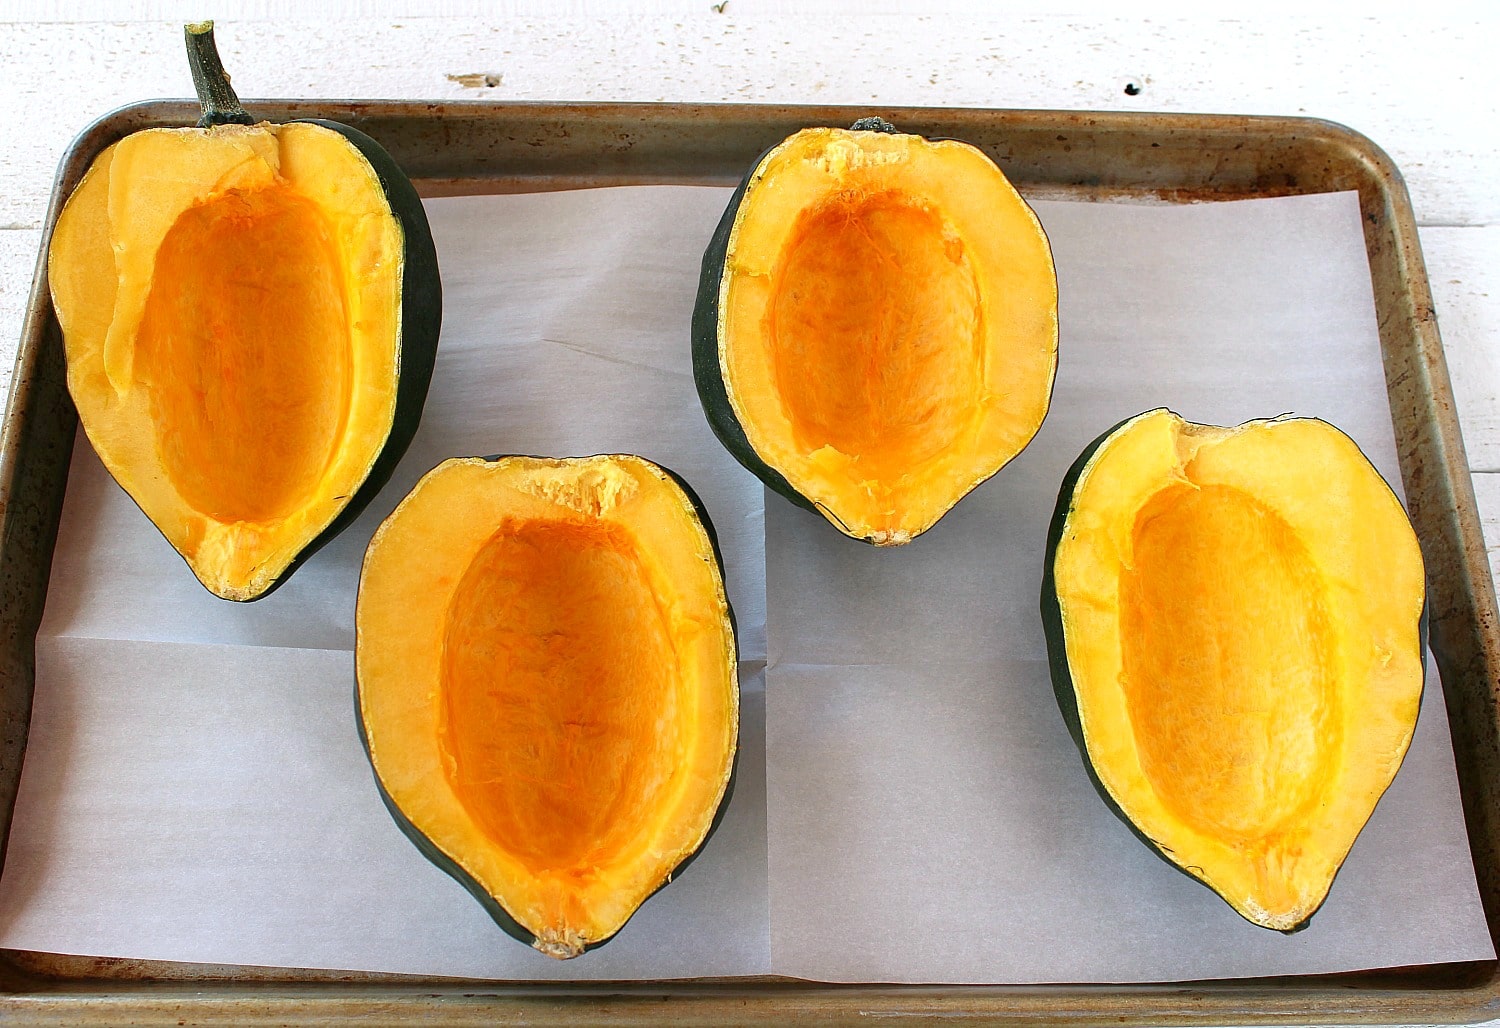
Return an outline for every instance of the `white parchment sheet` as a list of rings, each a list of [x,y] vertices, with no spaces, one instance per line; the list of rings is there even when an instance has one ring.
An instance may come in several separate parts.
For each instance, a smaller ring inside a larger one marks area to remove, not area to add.
[[[1322,971],[1492,957],[1468,854],[1435,669],[1411,753],[1310,929],[1290,938],[1245,924],[1211,892],[1156,860],[1095,796],[1051,696],[1037,606],[1045,528],[1064,469],[1090,439],[1123,417],[1163,404],[1192,419],[1228,423],[1290,411],[1324,417],[1346,429],[1399,489],[1358,209],[1351,194],[1184,207],[1039,203],[1062,286],[1062,359],[1051,414],[1032,447],[908,549],[863,547],[762,489],[711,438],[692,387],[687,333],[700,256],[729,192],[709,188],[641,188],[427,201],[445,281],[444,337],[422,428],[391,484],[361,519],[269,599],[243,606],[212,599],[97,463],[86,441],[77,445],[39,650],[35,713],[0,896],[0,947],[147,958],[521,978],[632,978],[775,973],[832,980],[980,982],[1163,980]],[[607,946],[566,964],[539,957],[504,935],[462,888],[420,856],[385,815],[354,729],[351,619],[360,556],[374,527],[426,468],[453,454],[639,452],[679,471],[702,496],[719,531],[740,626],[744,715],[736,793],[727,819],[700,859]]]

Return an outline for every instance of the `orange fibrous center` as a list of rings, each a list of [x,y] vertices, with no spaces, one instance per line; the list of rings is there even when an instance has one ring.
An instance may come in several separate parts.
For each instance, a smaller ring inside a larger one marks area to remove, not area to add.
[[[532,873],[553,872],[582,878],[643,842],[675,768],[681,720],[675,712],[680,677],[669,628],[631,534],[619,525],[512,519],[501,525],[474,557],[449,603],[443,650],[441,738],[450,785],[478,827]]]
[[[1281,516],[1242,490],[1220,485],[1196,486],[1181,481],[1159,492],[1139,511],[1133,527],[1132,556],[1121,583],[1124,686],[1142,767],[1158,797],[1178,818],[1200,830],[1258,846],[1273,845],[1278,829],[1295,821],[1321,799],[1321,786],[1332,776],[1340,723],[1336,671],[1326,665],[1331,630],[1321,579],[1300,539]]]
[[[185,502],[220,522],[264,522],[286,516],[316,487],[339,446],[350,401],[352,348],[345,285],[328,221],[312,202],[279,185],[251,191],[230,190],[182,213],[161,244],[138,338],[136,377],[147,390],[163,465]]]
[[[899,191],[850,189],[801,212],[773,273],[774,289],[765,329],[777,388],[797,446],[808,455],[828,446],[857,460],[861,474],[891,481],[951,447],[973,422],[984,375],[983,327],[978,286],[962,240],[934,209]]]

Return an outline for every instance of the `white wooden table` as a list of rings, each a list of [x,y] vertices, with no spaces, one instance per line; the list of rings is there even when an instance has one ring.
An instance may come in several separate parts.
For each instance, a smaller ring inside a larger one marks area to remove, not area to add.
[[[1363,4],[1361,18],[1275,1],[1230,21],[1193,14],[1186,0],[1132,6],[1130,19],[1102,0],[1069,4],[1075,15],[1047,14],[1040,3],[1001,6],[977,0],[940,0],[934,5],[837,0],[815,7],[765,0],[659,0],[638,4],[570,3],[553,15],[543,3],[441,3],[442,16],[413,17],[392,1],[342,0],[318,16],[278,17],[301,7],[266,0],[212,5],[77,3],[0,4],[0,117],[8,142],[0,152],[0,389],[7,390],[54,171],[68,140],[94,118],[128,101],[192,95],[181,42],[181,19],[216,16],[220,49],[243,97],[722,101],[1002,107],[1310,115],[1340,121],[1368,135],[1394,156],[1411,190],[1493,568],[1500,568],[1500,148],[1500,61],[1494,53],[1500,6],[1478,0]]]

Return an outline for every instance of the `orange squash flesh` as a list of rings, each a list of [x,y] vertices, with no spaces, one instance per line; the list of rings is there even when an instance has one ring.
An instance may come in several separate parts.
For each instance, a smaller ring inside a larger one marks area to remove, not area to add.
[[[670,775],[680,730],[673,716],[679,674],[668,630],[633,540],[619,528],[538,521],[504,523],[474,558],[450,601],[441,680],[445,703],[440,725],[450,783],[475,822],[493,838],[503,839],[531,874],[558,869],[577,874],[637,836]]]
[[[1189,424],[1166,410],[1135,417],[1100,440],[1071,471],[1054,523],[1043,605],[1059,701],[1105,799],[1154,849],[1220,894],[1241,916],[1266,927],[1290,932],[1305,924],[1323,901],[1348,851],[1402,762],[1414,730],[1424,680],[1424,571],[1416,537],[1395,495],[1348,437],[1320,420],[1286,419],[1222,428]]]
[[[711,419],[732,417],[737,429],[715,428],[739,458],[779,490],[822,513],[846,534],[881,545],[902,545],[932,526],[952,505],[1014,457],[1035,434],[1049,406],[1057,349],[1056,282],[1048,243],[1034,214],[987,156],[967,144],[884,132],[817,129],[800,131],[766,154],[748,180],[732,216],[721,267],[704,270],[717,278],[717,366],[732,412],[717,410],[716,387],[704,395]],[[750,452],[740,452],[734,437],[742,430]]]
[[[349,400],[352,349],[344,284],[328,221],[315,205],[282,185],[251,192],[231,190],[183,213],[162,241],[138,336],[137,373],[148,392],[163,465],[186,502],[219,521],[266,521],[285,517],[318,483],[340,441]]]
[[[1285,823],[1297,821],[1318,798],[1317,783],[1328,778],[1340,746],[1340,698],[1330,659],[1331,625],[1315,563],[1293,529],[1272,509],[1232,486],[1183,484],[1162,489],[1137,515],[1132,541],[1134,561],[1121,580],[1124,683],[1144,772],[1158,796],[1177,818],[1201,830],[1248,845],[1273,843]]]
[[[376,533],[366,557],[356,614],[359,706],[368,752],[392,812],[424,850],[480,898],[503,926],[550,956],[571,957],[612,937],[639,906],[702,846],[726,800],[737,740],[738,692],[734,636],[713,542],[690,495],[667,473],[639,457],[615,456],[570,460],[515,457],[447,461],[425,477]]]
[[[960,238],[945,235],[940,216],[895,190],[872,194],[837,195],[799,215],[777,269],[766,333],[766,346],[797,445],[810,453],[826,445],[859,458],[860,467],[877,480],[899,480],[905,468],[921,465],[958,441],[976,415],[966,401],[980,390],[984,360],[977,283]]]

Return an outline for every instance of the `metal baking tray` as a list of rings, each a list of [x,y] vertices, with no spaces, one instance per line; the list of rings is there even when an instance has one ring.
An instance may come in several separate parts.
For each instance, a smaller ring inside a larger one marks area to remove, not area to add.
[[[1396,166],[1371,141],[1341,125],[1303,118],[957,109],[648,104],[345,102],[258,101],[246,106],[270,120],[327,117],[356,126],[382,142],[426,196],[551,190],[645,183],[735,184],[763,150],[803,126],[851,124],[858,117],[878,112],[910,132],[964,139],[986,149],[1027,197],[1175,203],[1346,190],[1359,191],[1390,403],[1406,493],[1426,561],[1433,643],[1441,673],[1473,859],[1491,936],[1500,945],[1500,637],[1495,596],[1409,197]],[[1500,962],[1466,962],[1350,974],[1134,985],[963,986],[829,985],[774,978],[615,983],[520,983],[102,959],[0,950],[0,1019],[8,1023],[114,1024],[143,1021],[324,1024],[339,1021],[471,1024],[783,1024],[793,1020],[851,1021],[880,1017],[1063,1024],[1458,1022],[1500,1017]],[[0,445],[0,842],[8,835],[25,746],[33,690],[35,636],[41,618],[76,425],[43,258],[39,256]],[[84,130],[66,153],[56,178],[41,253],[63,202],[97,152],[131,131],[195,123],[199,107],[187,101],[155,101],[122,108]]]

